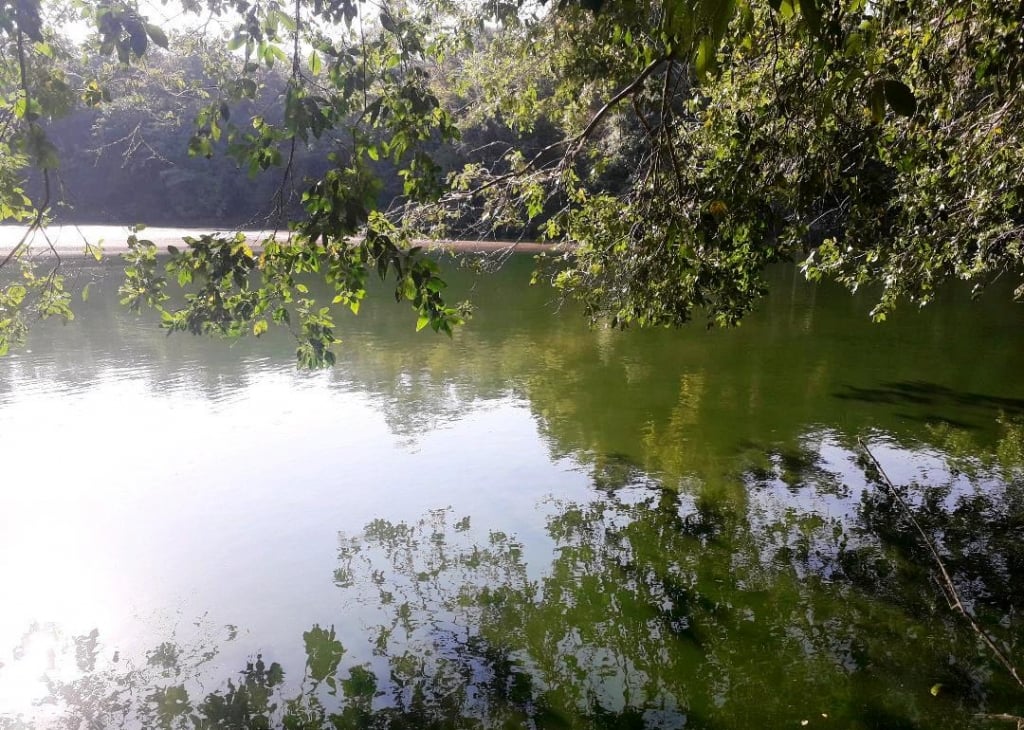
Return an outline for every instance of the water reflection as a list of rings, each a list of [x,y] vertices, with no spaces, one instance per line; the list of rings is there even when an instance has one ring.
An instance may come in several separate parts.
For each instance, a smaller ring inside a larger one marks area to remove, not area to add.
[[[555,547],[546,565],[529,566],[522,540],[444,508],[407,523],[376,519],[355,536],[341,535],[331,581],[342,598],[335,625],[312,625],[301,636],[301,654],[288,661],[256,652],[236,671],[215,661],[223,646],[240,640],[232,627],[197,635],[191,644],[168,638],[134,661],[113,655],[94,632],[55,643],[39,707],[60,717],[63,725],[112,728],[703,727],[729,728],[797,726],[871,728],[964,726],[979,712],[1024,710],[1024,698],[945,603],[929,577],[931,565],[901,514],[858,455],[832,444],[840,459],[823,457],[827,449],[769,456],[769,466],[746,476],[749,505],[690,495],[631,480],[612,486],[608,473],[599,498],[584,502],[558,500],[545,528]],[[916,518],[946,546],[951,572],[975,612],[1011,647],[1022,626],[1024,472],[1019,465],[970,477],[971,490],[956,487],[960,475],[911,494]],[[7,717],[0,727],[42,727]],[[26,639],[8,670],[26,660]],[[806,504],[802,492],[812,492],[819,503]]]
[[[11,589],[0,611],[0,638],[19,647],[0,656],[0,728],[29,727],[752,727],[756,726],[937,727],[966,725],[977,711],[1020,712],[1022,699],[935,590],[927,555],[855,446],[865,434],[930,534],[935,535],[971,608],[1015,654],[1022,600],[1024,335],[1019,311],[986,304],[973,311],[958,298],[873,328],[853,301],[801,283],[783,270],[763,311],[736,332],[620,332],[587,329],[578,318],[554,313],[548,291],[523,287],[530,263],[515,262],[502,277],[476,289],[477,317],[452,340],[414,334],[414,322],[382,301],[343,321],[338,366],[328,373],[296,373],[288,333],[230,343],[161,335],[151,320],[131,318],[118,308],[110,270],[81,269],[95,284],[78,320],[67,327],[39,326],[27,352],[0,361],[0,429],[4,434],[5,481],[0,493],[0,576]],[[453,289],[469,292],[475,280],[456,273]]]
[[[550,290],[527,286],[531,262],[514,258],[499,275],[482,282],[469,272],[451,271],[453,298],[471,297],[476,306],[476,318],[451,341],[417,334],[405,308],[377,296],[355,317],[339,315],[339,365],[328,374],[292,374],[297,383],[323,378],[335,387],[370,395],[394,432],[409,435],[452,420],[474,404],[514,396],[527,400],[557,454],[621,453],[670,478],[681,478],[733,460],[746,441],[762,442],[766,433],[791,446],[810,426],[819,425],[852,434],[876,427],[910,441],[929,437],[924,425],[945,422],[990,433],[998,412],[1014,415],[1024,410],[1024,384],[1017,375],[1024,367],[1024,312],[997,299],[972,302],[966,292],[947,292],[943,300],[922,311],[904,311],[883,325],[872,325],[860,310],[860,301],[834,289],[806,285],[795,270],[776,270],[764,308],[737,330],[707,332],[699,328],[677,331],[618,332],[587,328],[574,310],[556,312]],[[211,401],[231,396],[269,372],[292,373],[294,343],[284,329],[230,343],[161,334],[154,319],[127,315],[117,302],[117,269],[113,267],[83,267],[70,276],[93,284],[89,301],[79,303],[79,319],[67,326],[43,323],[32,332],[31,351],[0,361],[0,395],[35,389],[75,392],[105,380],[139,380],[151,393],[190,391]]]

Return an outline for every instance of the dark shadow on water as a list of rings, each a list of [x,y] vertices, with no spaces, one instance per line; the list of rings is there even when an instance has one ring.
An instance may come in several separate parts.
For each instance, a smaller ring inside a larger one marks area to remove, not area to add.
[[[872,706],[866,709],[862,716],[862,727],[874,730],[918,730],[921,726],[905,716],[894,713],[882,707]]]
[[[894,414],[899,418],[909,421],[919,421],[927,424],[934,425],[943,424],[952,428],[973,431],[979,429],[979,425],[971,423],[961,419],[952,418],[936,413],[929,413],[921,415],[907,412],[899,412]]]
[[[997,412],[1001,411],[1008,416],[1024,415],[1024,399],[994,396],[980,393],[956,390],[942,385],[920,381],[886,382],[875,388],[868,388],[846,385],[844,390],[833,395],[840,399],[882,404],[926,406],[937,409],[979,409]],[[932,413],[913,417],[919,420],[940,421],[966,428],[973,427],[957,419]]]

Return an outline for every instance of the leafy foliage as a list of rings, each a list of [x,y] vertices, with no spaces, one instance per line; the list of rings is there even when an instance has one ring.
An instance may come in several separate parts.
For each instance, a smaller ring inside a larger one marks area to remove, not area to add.
[[[169,35],[123,1],[73,6],[96,30],[92,64],[69,81],[70,52],[35,0],[0,6],[0,44],[6,57],[0,126],[0,219],[43,225],[51,204],[49,174],[60,161],[43,123],[81,104],[102,110],[130,98],[152,98],[141,78],[181,82],[195,116],[183,148],[196,162],[229,158],[251,175],[278,181],[270,201],[288,241],[269,238],[259,253],[230,238],[198,238],[171,258],[169,274],[188,289],[183,307],[163,311],[168,329],[234,335],[261,332],[295,305],[299,361],[306,366],[331,363],[332,312],[300,290],[295,276],[323,276],[334,289],[336,302],[357,309],[368,270],[389,278],[417,314],[416,326],[449,332],[461,318],[444,300],[438,271],[410,242],[477,219],[493,234],[535,234],[570,245],[549,274],[556,287],[584,301],[591,316],[619,325],[679,325],[702,313],[713,324],[737,324],[765,292],[763,269],[776,262],[797,261],[810,278],[831,277],[852,288],[880,286],[874,317],[882,320],[903,298],[922,305],[951,277],[984,284],[1007,272],[1020,275],[1024,226],[1021,76],[1024,34],[1015,4],[989,0],[966,7],[927,0],[873,3],[862,0],[718,0],[460,4],[434,0],[414,6],[386,1],[375,14],[355,0],[259,4],[210,0],[204,10],[229,23],[224,45],[215,49],[199,35]],[[208,88],[158,62],[169,49],[201,51]],[[128,274],[127,303],[161,305],[163,293]],[[29,163],[43,171],[45,193],[33,204],[20,177]],[[455,155],[445,152],[488,125],[507,131]],[[200,193],[202,173],[180,169],[170,174]],[[139,245],[133,243],[128,268],[139,265]]]
[[[540,226],[550,238],[571,240],[577,247],[554,274],[555,284],[585,301],[594,316],[608,316],[614,324],[681,324],[700,309],[713,323],[734,324],[765,293],[761,271],[775,261],[798,261],[811,278],[832,277],[852,288],[881,285],[875,317],[882,320],[902,297],[924,305],[943,281],[955,277],[983,284],[1007,272],[1020,275],[1022,220],[1019,173],[1021,96],[1011,80],[1020,77],[1022,31],[1012,4],[992,2],[968,9],[929,2],[867,4],[857,2],[708,3],[721,15],[701,15],[704,4],[606,3],[598,14],[570,8],[551,16],[522,37],[521,52],[550,58],[559,82],[545,100],[540,79],[527,94],[514,87],[505,94],[539,101],[519,116],[548,113],[547,100],[580,99],[585,104],[565,104],[559,120],[568,137],[556,153],[527,163],[516,175],[563,197],[564,207]],[[538,214],[510,180],[480,174],[468,188],[520,202],[524,219]],[[631,166],[619,185],[610,185],[606,173],[619,155]],[[595,86],[611,98],[602,107],[587,103]],[[502,110],[509,101],[498,92],[491,104]]]

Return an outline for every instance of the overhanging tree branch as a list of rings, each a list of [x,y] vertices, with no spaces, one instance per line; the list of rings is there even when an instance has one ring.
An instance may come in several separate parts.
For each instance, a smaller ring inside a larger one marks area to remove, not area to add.
[[[561,164],[564,166],[568,160],[578,153],[580,145],[588,138],[606,115],[622,101],[631,96],[662,63],[670,60],[670,56],[661,56],[650,63],[631,81],[617,93],[596,112],[583,130],[570,138],[557,141],[544,147],[537,153],[522,167],[491,179],[459,196],[451,196],[450,200],[471,198],[508,180],[522,176],[536,168],[537,163],[548,153],[557,148],[566,147]]]
[[[578,150],[578,146],[584,142],[607,114],[619,103],[624,99],[632,95],[661,64],[670,60],[670,56],[661,56],[653,61],[641,71],[639,75],[617,93],[600,109],[596,112],[582,132],[577,135],[570,141],[570,145],[566,152],[566,158],[571,157]]]

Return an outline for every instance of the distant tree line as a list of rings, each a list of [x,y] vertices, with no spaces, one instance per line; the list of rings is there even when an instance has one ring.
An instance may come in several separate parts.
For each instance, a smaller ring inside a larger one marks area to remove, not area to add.
[[[218,82],[200,56],[162,55],[151,57],[145,65],[129,69],[126,76],[117,80],[121,92],[104,105],[78,108],[48,126],[48,135],[61,161],[54,173],[56,192],[52,212],[55,223],[145,224],[181,227],[233,227],[272,228],[300,215],[302,186],[323,176],[329,167],[327,156],[334,148],[331,139],[312,140],[296,147],[286,178],[278,165],[248,174],[243,161],[226,153],[227,145],[215,145],[208,155],[190,154],[190,141],[195,133],[195,119],[217,90]],[[557,131],[549,124],[542,124],[522,135],[497,119],[475,119],[465,123],[458,145],[427,145],[445,174],[459,171],[466,165],[488,161],[492,149],[517,146],[539,149],[557,140]],[[273,70],[261,76],[258,97],[240,104],[227,113],[248,119],[261,114],[271,124],[280,124],[282,111],[277,101],[286,93],[288,78]],[[496,226],[481,223],[482,205],[472,205],[447,220],[447,235],[468,237],[536,235],[537,229],[521,222]],[[403,193],[397,166],[388,159],[370,162],[381,183],[376,202],[383,210],[394,206]],[[42,193],[41,175],[36,170],[27,188],[35,198]]]

